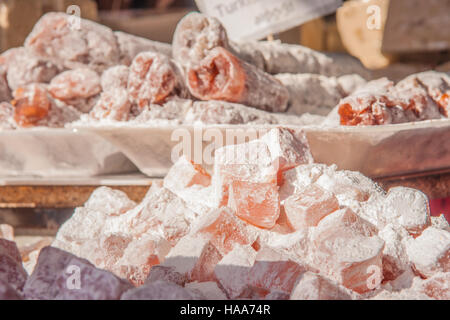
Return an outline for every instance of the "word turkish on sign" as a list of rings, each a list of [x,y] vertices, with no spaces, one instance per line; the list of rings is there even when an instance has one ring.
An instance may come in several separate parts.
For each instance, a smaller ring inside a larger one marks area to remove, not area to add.
[[[333,12],[342,4],[342,0],[235,0],[196,0],[198,6],[201,12],[217,18],[223,23],[227,30],[229,37],[236,40],[258,40],[268,36],[268,35],[278,33],[302,24],[308,21]]]

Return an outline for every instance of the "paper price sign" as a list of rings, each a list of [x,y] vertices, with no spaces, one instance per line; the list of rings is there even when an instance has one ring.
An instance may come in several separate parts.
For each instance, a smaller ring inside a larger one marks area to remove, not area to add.
[[[318,17],[334,12],[341,4],[342,0],[196,0],[199,9],[204,13],[217,18],[223,23],[226,28],[231,39],[240,40],[258,40],[273,34],[281,32]]]

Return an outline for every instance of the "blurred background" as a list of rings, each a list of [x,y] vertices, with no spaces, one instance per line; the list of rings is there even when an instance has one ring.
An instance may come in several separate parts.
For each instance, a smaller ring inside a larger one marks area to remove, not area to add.
[[[301,44],[316,50],[329,52],[348,53],[360,59],[365,66],[373,70],[374,79],[385,75],[393,80],[398,80],[409,74],[426,70],[435,69],[441,71],[450,71],[450,5],[450,0],[350,0],[343,3],[336,13],[307,22],[300,26],[274,36],[286,43]],[[174,29],[180,18],[190,11],[197,10],[195,0],[12,0],[1,0],[0,5],[0,51],[22,45],[25,38],[41,15],[50,11],[65,11],[71,4],[81,7],[81,17],[100,22],[112,28],[155,40],[166,42],[171,42]]]

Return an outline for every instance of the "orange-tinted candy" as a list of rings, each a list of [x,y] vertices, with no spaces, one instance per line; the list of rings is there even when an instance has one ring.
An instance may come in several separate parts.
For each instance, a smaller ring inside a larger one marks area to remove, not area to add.
[[[316,226],[322,218],[339,209],[339,204],[337,198],[331,193],[316,185],[311,185],[309,188],[302,192],[291,196],[285,200],[284,207],[288,223],[295,230],[305,229],[312,226]]]
[[[160,104],[164,103],[167,97],[172,94],[178,85],[177,72],[174,66],[166,55],[153,52],[143,52],[136,56],[130,67],[128,82],[128,89],[132,102],[135,102],[141,109],[151,104]]]
[[[15,106],[14,119],[19,126],[26,127],[36,125],[41,120],[45,119],[48,115],[51,107],[51,103],[47,94],[46,89],[38,85],[34,84],[18,89],[14,92],[14,99],[11,103]]]
[[[253,243],[255,239],[246,228],[245,223],[238,219],[232,210],[224,207],[214,211],[205,216],[196,229],[198,233],[203,234],[210,238],[213,245],[218,248],[222,255],[229,253],[233,248],[235,244],[246,245]]]
[[[251,287],[259,289],[268,293],[275,290],[284,292],[290,294],[299,276],[308,270],[306,267],[298,264],[275,250],[265,247],[258,252],[255,262],[249,273],[248,283]]]
[[[183,156],[175,163],[169,171],[164,180],[164,186],[176,194],[186,188],[196,185],[206,187],[211,184],[211,176],[199,165],[194,163]]]
[[[68,101],[79,98],[88,98],[97,94],[101,91],[100,78],[95,71],[93,71],[87,68],[81,68],[83,69],[78,69],[66,71],[53,78],[48,89],[51,95],[59,100]]]
[[[233,181],[230,187],[229,206],[235,210],[238,217],[258,227],[265,228],[273,228],[280,214],[280,203],[277,184],[273,183],[255,183],[243,181]]]

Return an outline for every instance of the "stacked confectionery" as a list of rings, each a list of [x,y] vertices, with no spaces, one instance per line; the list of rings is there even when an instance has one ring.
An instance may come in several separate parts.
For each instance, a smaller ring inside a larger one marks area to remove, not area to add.
[[[418,190],[400,187],[385,191],[368,178],[357,172],[339,171],[335,167],[314,163],[303,133],[277,127],[258,139],[247,143],[217,149],[212,173],[182,157],[176,162],[161,184],[154,183],[141,203],[134,203],[124,193],[104,187],[97,189],[83,207],[76,209],[72,217],[61,228],[51,246],[40,245],[28,252],[25,264],[13,240],[12,231],[5,227],[1,229],[0,252],[1,263],[0,298],[55,299],[351,299],[449,299],[450,255],[450,228],[444,217],[430,217],[427,197]],[[67,272],[68,268],[78,268],[81,277],[79,290],[73,290],[72,272]]]

